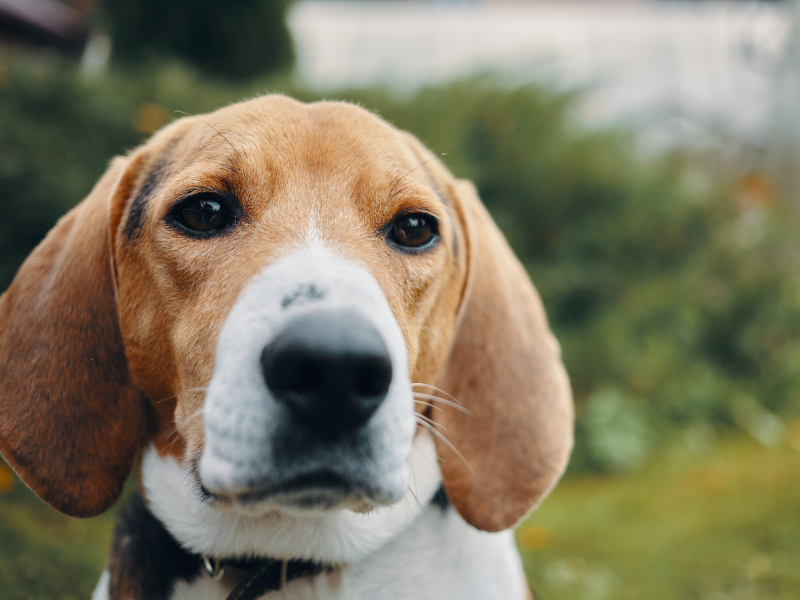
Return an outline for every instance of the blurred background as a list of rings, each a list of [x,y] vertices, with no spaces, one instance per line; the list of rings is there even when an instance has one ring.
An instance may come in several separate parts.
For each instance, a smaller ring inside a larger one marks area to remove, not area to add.
[[[304,100],[324,98],[356,101],[417,136],[458,176],[471,179],[531,275],[544,300],[573,383],[577,412],[577,443],[567,475],[551,496],[517,531],[517,539],[536,600],[795,599],[800,595],[800,3],[793,1],[481,0],[325,1],[317,0],[0,0],[0,290],[5,289],[23,259],[63,213],[83,199],[114,155],[126,152],[184,111],[194,115],[260,93],[280,91]],[[102,569],[115,511],[92,520],[70,520],[45,506],[0,461],[0,597],[7,599],[88,599]]]

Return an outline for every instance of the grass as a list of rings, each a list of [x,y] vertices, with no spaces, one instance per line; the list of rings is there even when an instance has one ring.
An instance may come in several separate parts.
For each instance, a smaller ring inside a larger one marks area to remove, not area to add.
[[[73,519],[56,512],[40,500],[16,478],[11,479],[7,468],[0,460],[0,591],[2,600],[89,600],[102,570],[111,538],[114,520],[120,505],[101,516],[91,519]]]
[[[730,600],[795,599],[800,586],[800,452],[787,443],[771,450],[743,437],[717,441],[698,452],[676,445],[641,471],[624,477],[580,476],[563,481],[548,500],[518,529],[517,540],[538,600],[685,600]],[[88,598],[101,571],[113,524],[114,512],[89,520],[73,520],[54,513],[16,480],[11,490],[0,475],[0,517],[0,585],[4,600],[64,600]]]
[[[537,600],[709,599],[714,600],[796,599],[800,585],[800,452],[787,445],[774,449],[766,448],[747,438],[717,442],[701,458],[680,447],[649,465],[645,472],[623,478],[585,477],[564,482],[543,505],[516,533],[529,577],[537,593]]]

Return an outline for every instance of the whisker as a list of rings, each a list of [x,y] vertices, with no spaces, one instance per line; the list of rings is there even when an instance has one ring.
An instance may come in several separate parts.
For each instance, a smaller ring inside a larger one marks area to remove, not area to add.
[[[277,519],[282,513],[283,512],[279,509],[275,516],[266,527],[265,529],[269,529],[269,528]]]
[[[409,484],[408,488],[411,493],[414,497],[421,509],[426,518],[426,519],[430,520],[424,507],[419,500],[415,492],[411,488]],[[409,466],[410,466],[412,475],[414,482],[414,486],[418,491],[418,484],[416,478],[415,469],[412,461]]]
[[[431,403],[420,400],[414,400],[414,403],[417,404],[425,405],[433,409],[443,412],[443,409],[432,404]]]
[[[163,432],[159,435],[159,439],[166,438],[167,438],[178,431],[177,425],[164,432]]]
[[[415,499],[422,512],[425,516],[428,521],[430,521],[430,520],[425,509],[419,500],[417,496],[411,488],[412,487],[408,486],[407,487],[409,491]]]
[[[423,386],[428,387],[438,392],[443,394],[449,398],[449,399],[458,404],[461,404],[456,398],[447,392],[431,384],[423,383],[412,383],[411,386],[412,388],[416,386],[416,387]]]
[[[425,161],[409,171],[404,175],[396,180],[392,188],[389,193],[390,197],[394,197],[397,193],[397,188],[401,181],[406,177],[418,169],[422,167],[435,160],[435,156]]]
[[[469,410],[460,405],[438,397],[430,395],[417,392],[413,392],[414,398],[422,398],[433,401],[438,402],[447,406],[450,406],[466,414],[473,414]]]
[[[441,424],[437,423],[431,419],[423,415],[421,415],[417,413],[415,416],[417,418],[422,419],[427,422],[436,427],[440,427],[446,434],[447,432],[446,427]]]
[[[156,403],[162,403],[171,400],[176,399],[178,395],[174,395],[154,401]],[[197,388],[192,388],[184,391],[189,392],[208,391],[208,387],[199,387]]]
[[[212,129],[225,140],[228,144],[234,151],[241,162],[242,158],[240,153],[233,145],[226,136],[221,133],[218,129],[200,117],[180,110],[176,110],[175,112],[181,114],[197,119],[205,124]]]
[[[201,407],[191,415],[183,420],[180,424],[177,424],[159,435],[159,440],[164,439],[168,439],[179,432],[179,428],[184,426],[199,416],[203,414],[205,408]],[[171,453],[175,446],[180,440],[179,436],[175,436],[171,443],[167,453]]]
[[[201,408],[197,410],[191,415],[182,420],[182,422],[178,426],[182,427],[184,426],[191,421],[204,413],[204,407],[201,407]]]
[[[441,340],[445,340],[445,338],[443,334],[437,330],[427,326],[422,325],[424,326],[419,327],[424,330],[430,331],[432,333],[437,335]]]
[[[172,436],[172,441],[168,450],[166,454],[172,454],[173,451],[176,444],[182,439],[178,432],[177,426],[172,428],[172,430],[169,434],[164,436],[167,440]]]
[[[418,421],[419,424],[424,427],[431,431],[432,434],[436,436],[444,442],[464,463],[468,468],[474,476],[475,471],[474,470],[466,459],[444,435],[432,426],[427,423],[423,421]]]

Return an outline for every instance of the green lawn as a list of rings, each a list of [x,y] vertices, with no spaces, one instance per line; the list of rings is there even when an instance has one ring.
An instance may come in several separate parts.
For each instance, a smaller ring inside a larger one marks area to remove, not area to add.
[[[584,478],[565,481],[518,532],[518,540],[538,600],[662,600],[800,599],[800,453],[787,445],[770,450],[746,438],[714,444],[702,458],[680,449],[648,466],[645,472],[624,478]]]
[[[713,443],[702,457],[676,446],[671,454],[650,463],[645,471],[626,477],[584,477],[565,480],[518,532],[518,540],[538,600],[710,600],[797,599],[800,595],[800,453],[787,444],[772,450],[744,438]],[[10,492],[0,493],[0,588],[3,600],[88,599],[101,570],[112,527],[113,515],[82,521],[65,518],[46,507],[17,481]]]
[[[2,486],[4,476],[0,476],[0,494],[0,599],[5,600],[88,600],[101,573],[111,536],[116,508],[99,517],[83,520],[68,518],[48,507],[17,479],[8,494],[8,486]],[[7,469],[0,461],[0,468]]]

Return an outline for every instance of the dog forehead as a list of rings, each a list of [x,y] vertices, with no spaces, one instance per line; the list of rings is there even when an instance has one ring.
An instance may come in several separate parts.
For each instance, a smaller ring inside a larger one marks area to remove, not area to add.
[[[179,120],[155,136],[149,144],[152,151],[159,153],[168,150],[172,160],[180,165],[207,160],[223,160],[236,163],[243,171],[264,169],[289,169],[306,166],[316,169],[334,167],[339,170],[364,170],[365,165],[378,170],[407,165],[412,158],[399,131],[369,111],[350,103],[325,101],[307,104],[279,95],[269,95],[231,105],[205,115],[189,116]]]

